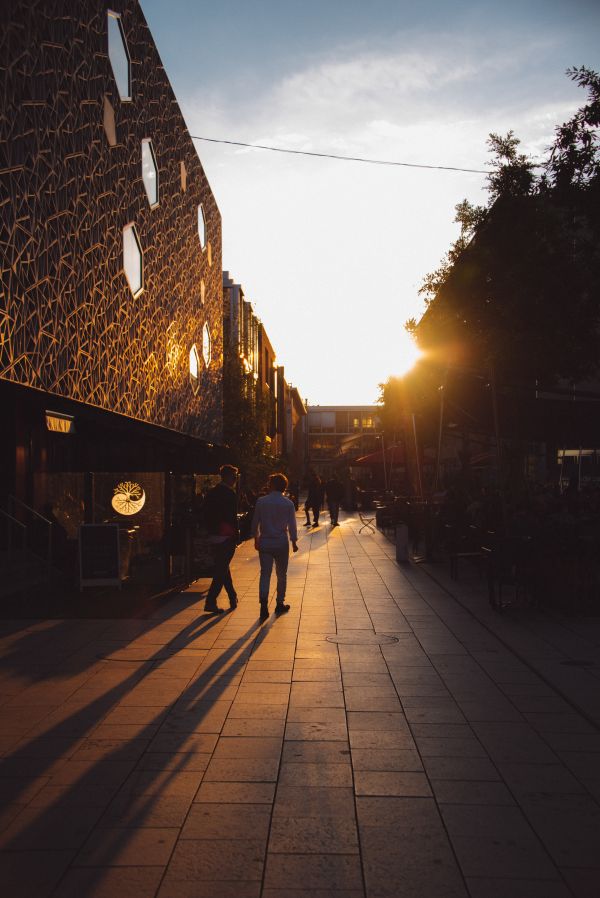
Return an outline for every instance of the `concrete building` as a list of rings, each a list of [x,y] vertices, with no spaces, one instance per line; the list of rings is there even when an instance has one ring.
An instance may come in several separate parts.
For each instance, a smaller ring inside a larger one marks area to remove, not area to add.
[[[251,401],[262,400],[266,407],[265,443],[262,450],[265,456],[285,461],[294,479],[301,479],[303,473],[305,449],[305,430],[303,422],[306,416],[306,408],[297,389],[287,384],[284,374],[284,366],[279,364],[276,352],[264,324],[256,315],[251,302],[247,299],[242,286],[226,270],[223,274],[223,321],[225,356],[232,360],[239,358],[244,378],[241,385],[241,392]]]
[[[340,472],[345,471],[352,465],[352,461],[381,447],[380,441],[382,432],[378,406],[350,406],[308,406],[307,465],[322,476],[327,478],[334,471]]]
[[[135,550],[127,549],[141,569],[150,554],[169,569],[174,524],[193,498],[196,475],[214,471],[220,459],[216,447],[222,440],[222,352],[221,215],[137,0],[34,3],[16,0],[3,11],[0,72],[4,111],[0,120],[0,167],[3,175],[0,346],[0,392],[3,430],[0,459],[0,494],[6,504],[2,519],[6,534],[11,518],[27,526],[30,509],[53,521],[71,542],[84,522],[113,521],[135,533]]]

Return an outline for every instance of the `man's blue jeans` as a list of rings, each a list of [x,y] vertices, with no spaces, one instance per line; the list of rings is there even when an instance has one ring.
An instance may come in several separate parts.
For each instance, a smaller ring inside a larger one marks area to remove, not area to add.
[[[270,582],[273,565],[275,563],[276,576],[277,580],[277,604],[283,604],[285,596],[287,581],[287,573],[289,557],[289,543],[286,543],[285,547],[259,550],[260,569],[259,592],[259,597],[261,604],[268,604]]]

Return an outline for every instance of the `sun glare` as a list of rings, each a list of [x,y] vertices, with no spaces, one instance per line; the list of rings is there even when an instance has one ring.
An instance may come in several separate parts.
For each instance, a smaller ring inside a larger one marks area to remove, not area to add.
[[[395,356],[393,373],[397,376],[402,376],[408,373],[422,356],[422,352],[417,346],[412,336],[405,331],[400,331],[399,337],[397,343],[397,350]]]

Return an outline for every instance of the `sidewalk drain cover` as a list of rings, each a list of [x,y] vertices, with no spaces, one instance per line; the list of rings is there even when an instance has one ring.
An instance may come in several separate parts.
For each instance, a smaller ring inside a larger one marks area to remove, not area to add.
[[[356,635],[340,635],[336,634],[325,636],[326,641],[337,644],[346,645],[385,645],[398,643],[398,638],[394,636],[364,632],[363,633],[357,632]]]

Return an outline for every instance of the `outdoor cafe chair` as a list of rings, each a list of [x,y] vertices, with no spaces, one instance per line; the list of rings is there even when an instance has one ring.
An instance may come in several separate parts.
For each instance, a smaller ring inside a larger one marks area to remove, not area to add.
[[[364,528],[373,533],[375,533],[375,528],[373,522],[375,519],[375,511],[371,512],[366,510],[359,509],[358,514],[362,525],[359,529],[359,535]]]

